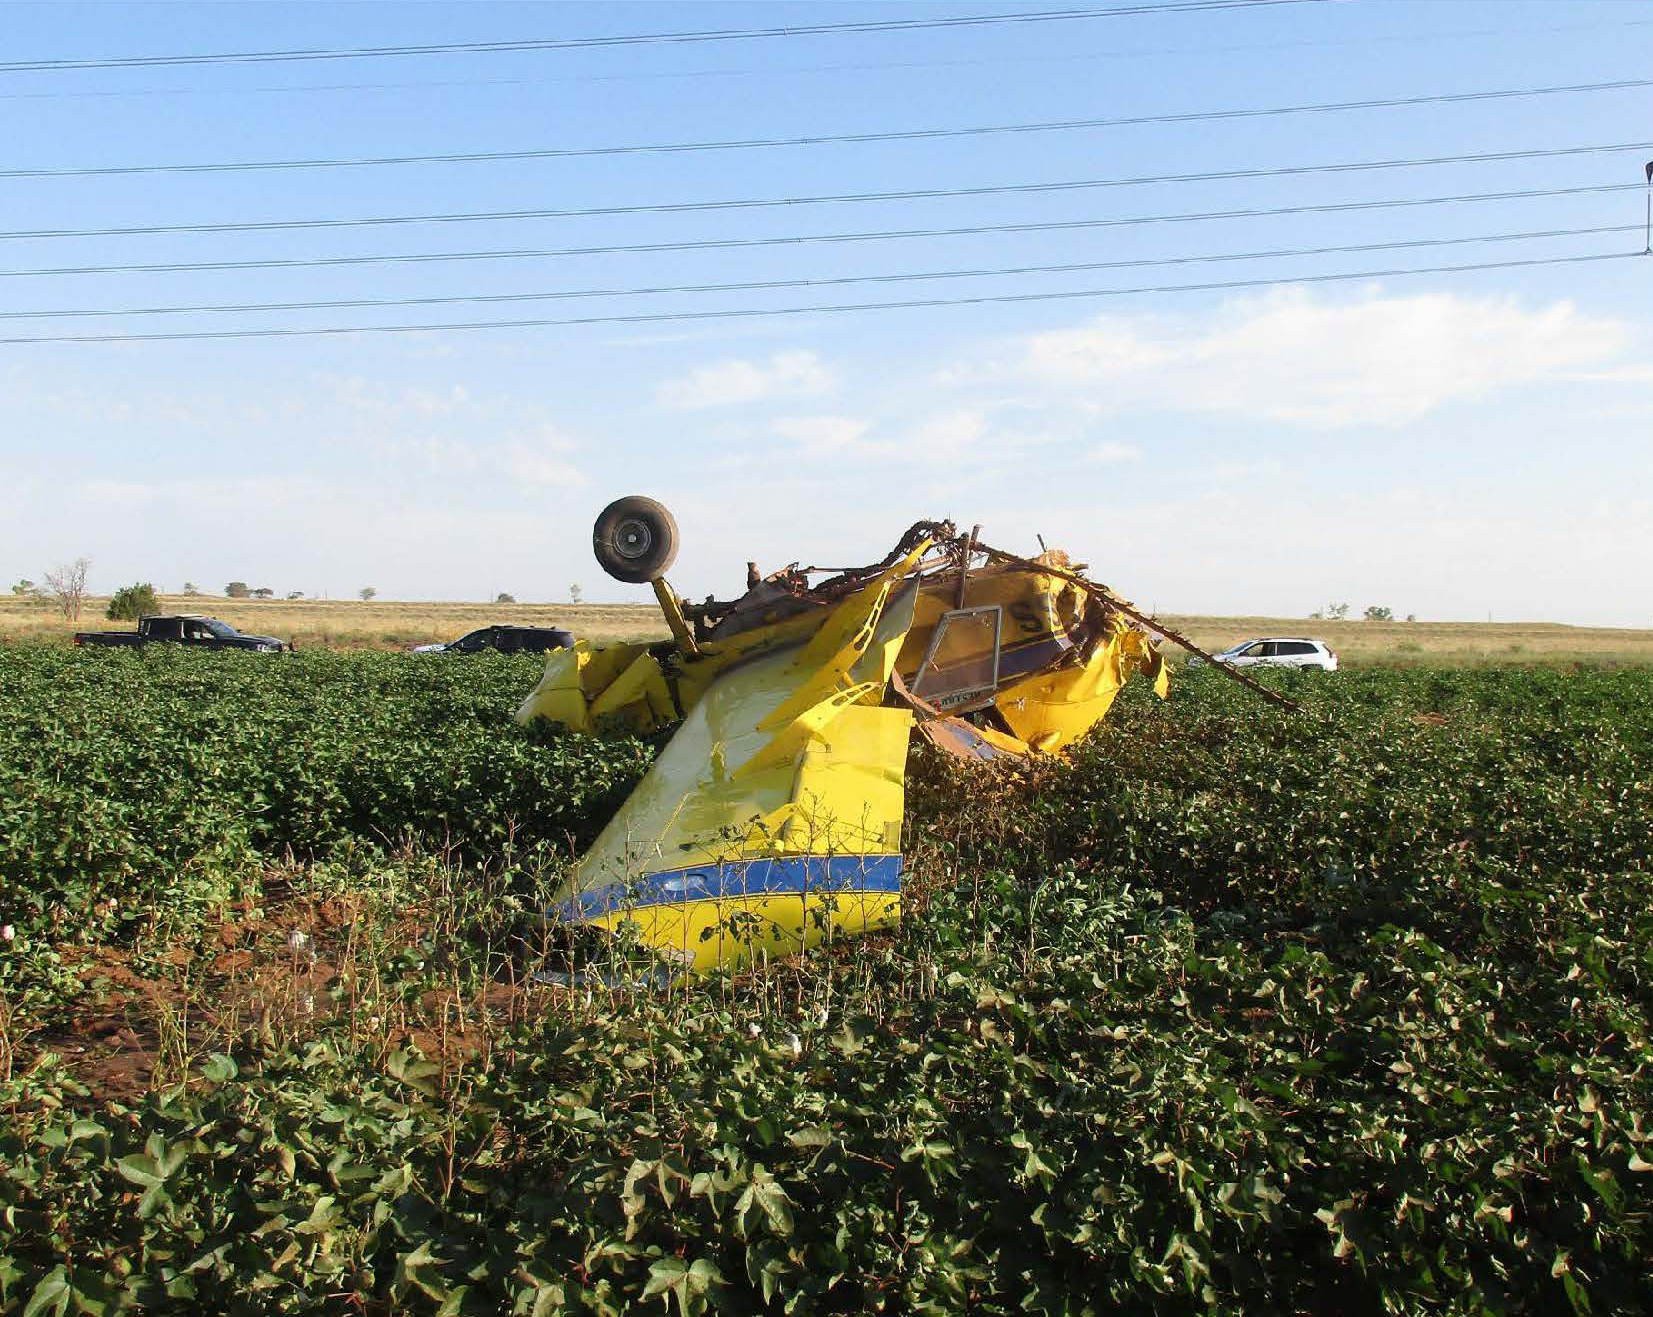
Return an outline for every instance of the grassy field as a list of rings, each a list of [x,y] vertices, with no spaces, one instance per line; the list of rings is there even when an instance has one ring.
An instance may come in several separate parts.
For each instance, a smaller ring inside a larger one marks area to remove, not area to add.
[[[1653,629],[1591,628],[1541,622],[1482,623],[1474,622],[1392,622],[1332,621],[1271,617],[1224,618],[1163,614],[1162,621],[1213,652],[1250,637],[1295,636],[1318,638],[1330,644],[1343,662],[1356,666],[1373,664],[1418,666],[1550,663],[1653,664]]]
[[[503,605],[458,602],[229,600],[222,597],[163,595],[160,603],[167,612],[201,613],[218,618],[247,633],[277,636],[300,647],[401,649],[416,644],[454,639],[471,629],[497,623],[561,627],[595,640],[663,638],[668,634],[657,608],[652,604],[525,604]],[[75,631],[130,628],[131,624],[105,621],[106,598],[88,600],[78,624],[69,624],[48,602],[34,600],[0,599],[0,637],[7,639],[62,640]]]
[[[1314,621],[1298,618],[1191,616],[1167,613],[1162,620],[1211,651],[1254,636],[1312,636],[1328,642],[1351,665],[1465,665],[1527,663],[1653,664],[1653,630],[1575,627],[1543,622],[1514,623]],[[207,613],[250,633],[274,635],[302,647],[398,649],[432,641],[453,639],[475,627],[495,623],[559,626],[596,641],[664,638],[667,632],[653,603],[489,605],[457,602],[343,601],[237,601],[214,597],[162,596],[167,611]],[[79,624],[70,625],[45,601],[0,598],[0,642],[62,640],[74,631],[118,627],[103,620],[106,599],[89,600]]]
[[[539,667],[529,656],[424,664],[372,652],[256,656],[22,646],[0,652],[0,1313],[493,1314],[755,1313],[1318,1314],[1644,1314],[1653,1310],[1653,840],[1653,689],[1640,671],[1362,670],[1335,681],[1272,673],[1307,709],[1288,715],[1210,673],[1190,672],[1163,704],[1137,683],[1070,762],[961,767],[920,746],[909,759],[901,926],[827,951],[671,989],[565,989],[534,977],[555,951],[530,913],[647,767],[653,747],[515,726],[508,713]]]

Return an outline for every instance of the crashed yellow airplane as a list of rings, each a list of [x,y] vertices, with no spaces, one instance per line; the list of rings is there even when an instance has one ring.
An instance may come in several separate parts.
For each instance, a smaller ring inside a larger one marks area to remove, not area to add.
[[[543,678],[516,714],[524,722],[543,717],[578,731],[648,733],[680,724],[634,792],[572,871],[551,912],[562,922],[613,929],[631,920],[640,941],[677,968],[700,972],[887,925],[899,917],[904,774],[911,730],[966,759],[1063,750],[1099,722],[1130,675],[1141,671],[1164,696],[1168,672],[1138,614],[1052,551],[1027,559],[988,548],[946,522],[919,522],[880,563],[852,570],[789,567],[765,578],[749,563],[747,591],[737,600],[689,605],[663,579],[676,555],[679,532],[669,512],[654,500],[629,496],[606,507],[593,528],[595,556],[611,577],[653,587],[673,637],[665,643],[577,644],[550,655]]]

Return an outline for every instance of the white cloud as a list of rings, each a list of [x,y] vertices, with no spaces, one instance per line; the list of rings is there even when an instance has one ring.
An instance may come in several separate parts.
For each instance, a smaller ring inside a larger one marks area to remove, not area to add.
[[[770,425],[775,434],[794,443],[805,456],[830,456],[852,451],[870,428],[867,422],[843,415],[812,415],[778,418]]]
[[[1275,479],[1282,475],[1285,468],[1280,461],[1273,459],[1260,460],[1233,460],[1213,462],[1194,473],[1211,484],[1230,486],[1236,484]]]
[[[1441,293],[1389,296],[1377,292],[1340,305],[1321,302],[1302,290],[1291,290],[1229,303],[1214,315],[1195,317],[1102,317],[1082,327],[1036,334],[1027,340],[1019,370],[1048,384],[1104,390],[1111,405],[1218,412],[1324,428],[1370,425],[1397,426],[1416,419],[1449,401],[1478,398],[1493,391],[1604,364],[1624,349],[1628,330],[1616,320],[1582,314],[1569,301],[1529,310],[1510,298],[1469,299]]]
[[[544,486],[584,486],[586,477],[566,456],[575,450],[574,442],[549,425],[540,425],[523,434],[492,441],[431,435],[381,441],[385,452],[414,456],[437,475],[502,476],[517,485]]]
[[[771,422],[772,431],[798,446],[793,456],[818,458],[865,457],[900,457],[913,460],[951,461],[979,444],[991,428],[987,412],[982,408],[958,407],[902,420],[887,420],[881,427],[852,417],[833,415],[786,417]],[[995,433],[995,447],[1002,447],[1001,436]],[[1005,436],[1004,443],[1019,442]]]
[[[925,418],[912,425],[894,445],[894,450],[916,457],[930,459],[943,459],[955,457],[979,443],[988,433],[989,423],[986,413],[978,408],[958,407]]]
[[[837,563],[875,559],[918,515],[952,516],[1009,549],[1036,549],[1035,533],[1094,562],[1094,573],[1147,606],[1240,614],[1306,608],[1336,597],[1437,617],[1535,613],[1648,626],[1653,594],[1622,566],[1653,553],[1647,316],[1606,299],[1578,304],[1416,295],[1416,286],[1378,293],[1255,298],[1215,308],[1040,321],[1056,332],[972,342],[939,321],[932,336],[852,330],[799,354],[791,337],[580,353],[488,347],[418,363],[340,352],[295,358],[81,353],[0,367],[0,517],[20,575],[86,554],[98,584],[244,581],[346,595],[370,582],[386,597],[552,598],[579,579],[593,598],[646,600],[648,592],[603,578],[590,558],[590,518],[609,498],[638,489],[665,496],[684,530],[685,549],[672,580],[689,595],[738,592],[745,561]],[[1365,420],[1382,442],[1327,444],[1328,428]],[[654,386],[664,379],[701,410],[661,413]],[[774,390],[740,408],[712,404],[742,391]]]
[[[1635,385],[1653,385],[1653,364],[1638,363],[1624,365],[1603,371],[1584,373],[1573,378],[1589,382],[1620,383]]]
[[[446,477],[503,478],[518,486],[583,486],[587,479],[570,458],[580,445],[557,426],[540,418],[541,409],[489,393],[479,396],[463,384],[412,387],[389,385],[360,376],[323,377],[319,381],[331,389],[349,419],[348,429],[369,448],[390,461]]]
[[[700,367],[660,385],[656,398],[661,405],[675,410],[689,410],[780,398],[816,396],[830,392],[836,386],[836,374],[811,350],[792,350],[773,353],[766,362],[732,359]]]
[[[95,479],[80,482],[72,492],[92,505],[116,508],[145,508],[163,504],[196,509],[202,514],[236,520],[257,509],[306,501],[332,501],[341,496],[332,484],[319,478],[300,476],[267,476],[263,477],[189,477],[174,479],[138,481]]]
[[[563,486],[582,487],[588,483],[585,475],[561,454],[569,450],[555,440],[512,440],[490,451],[486,458],[492,466],[518,484],[537,486]]]

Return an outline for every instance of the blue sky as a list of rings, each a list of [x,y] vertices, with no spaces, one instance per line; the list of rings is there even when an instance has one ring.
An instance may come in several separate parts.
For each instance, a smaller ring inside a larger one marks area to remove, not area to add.
[[[386,597],[563,599],[576,581],[589,599],[647,597],[602,577],[588,554],[591,516],[613,496],[648,492],[675,508],[687,540],[673,581],[691,595],[737,590],[746,563],[872,561],[915,518],[950,515],[1006,548],[1062,543],[1116,589],[1162,611],[1302,614],[1334,598],[1420,616],[1653,626],[1653,259],[1239,289],[732,320],[232,340],[0,346],[0,570],[14,579],[85,554],[98,589],[136,579],[217,589],[230,578],[339,597],[371,583]],[[1134,116],[1563,85],[1653,76],[1653,6],[1616,0],[1348,0],[1034,24],[539,52],[0,74],[8,170],[694,142]],[[0,179],[5,231],[614,206],[1133,177],[1653,141],[1653,90],[924,141],[330,170]],[[1158,259],[1641,224],[1644,194],[1634,190],[1495,202],[909,239],[528,259],[0,278],[0,312],[512,294]],[[1569,157],[1070,191],[619,216],[255,232],[0,240],[0,270],[616,245],[1088,220],[1640,182],[1652,149]],[[6,61],[504,40],[1013,12],[1017,4],[275,4],[7,4]],[[753,308],[1189,283],[1641,250],[1640,232],[1199,265],[505,304],[0,321],[3,336],[362,325]]]

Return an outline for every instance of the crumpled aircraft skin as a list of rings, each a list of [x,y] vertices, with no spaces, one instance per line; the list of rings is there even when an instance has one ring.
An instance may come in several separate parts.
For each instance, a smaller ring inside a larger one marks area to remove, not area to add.
[[[648,772],[560,888],[550,912],[556,922],[618,930],[624,923],[673,970],[704,972],[887,926],[899,918],[905,765],[914,728],[941,749],[967,759],[1063,751],[1101,720],[1127,679],[1141,671],[1164,696],[1168,669],[1149,636],[1056,552],[1025,560],[983,548],[945,523],[918,523],[882,562],[814,584],[795,565],[762,580],[750,565],[748,591],[738,600],[686,606],[662,578],[677,548],[675,522],[653,501],[632,497],[605,508],[593,539],[600,563],[620,579],[652,582],[674,639],[654,644],[577,645],[550,653],[542,680],[519,707],[519,721],[545,718],[579,732],[654,733],[678,724]]]

